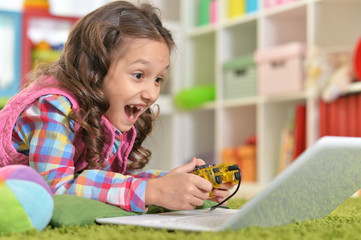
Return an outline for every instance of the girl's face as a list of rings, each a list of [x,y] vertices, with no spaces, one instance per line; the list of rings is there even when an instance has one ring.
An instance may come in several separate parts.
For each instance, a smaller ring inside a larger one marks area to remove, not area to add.
[[[140,115],[156,101],[159,96],[161,84],[166,74],[169,64],[170,54],[168,46],[165,42],[146,39],[129,39],[123,44],[121,57],[111,63],[109,70],[104,80],[103,87],[108,99],[110,103],[110,107],[106,113],[106,116],[115,127],[122,132],[128,131],[135,123]]]

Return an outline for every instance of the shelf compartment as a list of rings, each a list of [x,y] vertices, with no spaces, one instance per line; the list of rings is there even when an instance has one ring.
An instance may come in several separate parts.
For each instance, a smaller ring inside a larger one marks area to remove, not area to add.
[[[317,17],[315,24],[314,36],[315,45],[321,48],[339,47],[346,46],[355,46],[357,41],[361,34],[361,30],[357,23],[361,22],[361,13],[360,15],[361,1],[320,1],[315,4],[315,14]]]
[[[261,44],[262,48],[266,48],[280,45],[285,44],[292,42],[300,42],[307,43],[307,4],[301,4],[296,7],[292,8],[287,11],[282,11],[272,14],[267,14],[263,20],[264,28],[263,26],[262,38],[263,42]]]
[[[251,136],[254,136],[256,133],[256,121],[257,117],[256,110],[257,105],[243,105],[245,106],[230,107],[220,110],[221,112],[220,117],[221,115],[220,123],[222,130],[220,133],[220,140],[221,148],[225,148],[233,146],[238,146],[244,144],[245,140]]]
[[[67,38],[67,35],[70,30],[72,26],[79,18],[73,17],[69,17],[57,16],[53,15],[46,10],[40,9],[26,9],[23,13],[22,44],[22,85],[27,82],[26,75],[32,68],[32,56],[31,58],[34,43],[48,40],[47,38],[52,36],[52,40],[57,40],[55,41],[64,40],[61,42],[57,42],[57,46],[64,44]],[[49,30],[53,25],[53,29],[51,32]],[[49,36],[49,31],[51,35]]]
[[[208,33],[210,34],[203,35],[188,39],[186,46],[187,55],[192,57],[185,63],[186,65],[188,75],[185,76],[186,86],[191,86],[210,85],[215,84],[215,33]]]
[[[258,139],[259,147],[263,150],[260,157],[259,162],[262,166],[262,170],[259,174],[262,178],[261,182],[268,182],[274,178],[279,172],[280,166],[280,153],[281,145],[282,133],[285,127],[290,121],[291,115],[295,113],[297,104],[306,104],[306,99],[299,99],[284,101],[269,102],[265,102],[260,109],[259,115],[263,115],[259,119],[260,124],[259,133],[260,137]]]
[[[254,20],[246,22],[241,24],[229,26],[221,30],[222,45],[220,46],[221,50],[220,53],[222,62],[228,61],[246,54],[252,54],[257,49],[258,29],[258,20]]]
[[[193,157],[201,158],[208,164],[212,164],[216,162],[215,157],[214,145],[215,145],[215,110],[204,110],[202,111],[193,111],[187,114],[185,121],[185,126],[178,126],[184,128],[184,133],[187,137],[187,141],[185,143],[185,149],[183,157],[183,163],[189,162]]]

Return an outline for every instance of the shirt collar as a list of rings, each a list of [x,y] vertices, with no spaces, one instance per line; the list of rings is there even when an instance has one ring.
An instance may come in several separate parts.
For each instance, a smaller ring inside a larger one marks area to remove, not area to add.
[[[113,124],[111,124],[115,133],[115,139],[119,140],[117,141],[122,141],[123,139],[123,135],[121,131],[116,128]],[[106,115],[101,116],[108,121],[110,124],[111,122],[109,120],[106,116]]]
[[[123,135],[116,127],[115,129],[115,139],[119,140],[117,141],[122,141],[123,139]]]

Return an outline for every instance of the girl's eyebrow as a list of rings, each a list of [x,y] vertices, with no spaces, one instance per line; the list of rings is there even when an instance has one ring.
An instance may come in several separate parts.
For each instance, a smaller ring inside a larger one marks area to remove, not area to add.
[[[150,64],[150,62],[144,59],[140,58],[141,59],[138,59],[130,63],[131,65],[135,64],[140,63],[144,65],[146,65]]]
[[[138,59],[130,63],[130,65],[137,64],[139,63],[145,65],[149,65],[150,63],[150,62],[144,59],[140,58],[141,59]],[[168,64],[165,68],[165,70],[169,69],[169,65]]]

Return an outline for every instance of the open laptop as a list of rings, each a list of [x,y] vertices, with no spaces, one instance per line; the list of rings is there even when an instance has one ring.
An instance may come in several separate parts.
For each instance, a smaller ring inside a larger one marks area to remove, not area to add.
[[[320,139],[296,159],[294,163],[287,168],[280,174],[259,193],[239,209],[216,209],[212,211],[205,209],[186,211],[177,211],[165,213],[95,219],[99,224],[114,224],[135,225],[148,227],[196,231],[218,231],[226,229],[236,229],[251,226],[259,226],[263,227],[281,225],[312,219],[322,218],[328,215],[337,207],[361,188],[361,138],[345,137],[327,137]]]

